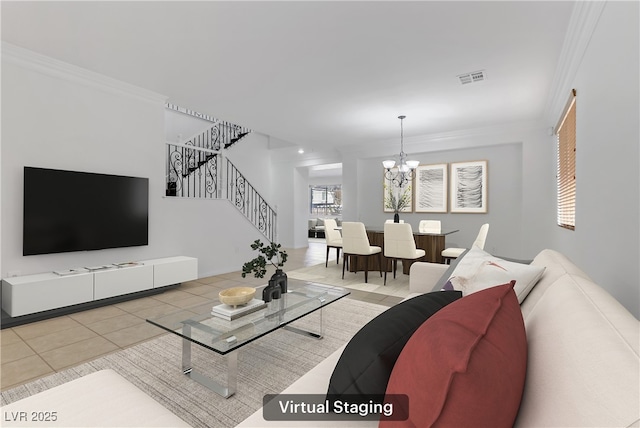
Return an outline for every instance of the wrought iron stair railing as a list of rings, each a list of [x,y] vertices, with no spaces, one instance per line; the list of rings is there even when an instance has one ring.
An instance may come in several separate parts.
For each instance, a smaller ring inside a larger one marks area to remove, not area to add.
[[[167,143],[167,180],[168,184],[166,195],[189,198],[222,199],[228,199],[271,243],[276,240],[277,213],[229,159],[225,159],[224,169],[221,165],[223,159],[220,153],[207,149],[179,144]]]
[[[219,198],[218,173],[219,153],[203,148],[178,144],[167,144],[167,186],[166,195],[193,198]]]
[[[246,179],[230,160],[226,158],[226,166],[224,174],[226,178],[226,197],[267,239],[271,242],[275,242],[276,238],[276,225],[277,213],[251,184]]]
[[[207,121],[211,122],[212,125],[187,139],[178,143],[180,145],[191,146],[210,151],[218,152],[222,149],[228,149],[253,131],[248,128],[225,121],[223,121],[207,115],[169,103],[167,103],[165,108],[190,116]],[[194,170],[190,171],[191,172],[198,168],[190,165]],[[201,164],[207,163],[204,159]]]
[[[183,144],[209,150],[218,151],[229,148],[252,132],[250,129],[224,121],[219,121],[210,127],[187,139]]]
[[[211,122],[211,126],[204,130],[179,143],[167,143],[167,186],[166,195],[189,198],[227,199],[271,242],[276,241],[276,212],[227,158],[224,169],[222,166],[223,158],[220,150],[228,149],[252,132],[250,129],[211,117],[205,114],[167,103],[165,108]]]

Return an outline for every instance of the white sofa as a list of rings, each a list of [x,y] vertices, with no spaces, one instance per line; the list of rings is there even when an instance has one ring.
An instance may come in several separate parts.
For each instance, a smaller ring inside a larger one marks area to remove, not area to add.
[[[0,408],[3,427],[158,427],[190,427],[185,422],[113,370],[108,369],[99,371],[17,401]]]
[[[523,396],[515,426],[521,427],[619,427],[640,426],[640,322],[619,303],[562,254],[551,250],[545,250],[536,256],[532,264],[545,267],[544,274],[521,305],[527,335],[528,349],[527,373]],[[323,361],[284,391],[285,394],[326,394],[332,372],[342,352],[341,348]],[[447,269],[445,265],[419,262],[412,265],[410,273],[410,291],[417,293],[425,293],[439,288],[441,279]],[[265,421],[259,409],[238,426],[243,427],[351,426],[360,428],[378,426],[377,421],[361,421],[355,422],[337,421],[325,422]]]

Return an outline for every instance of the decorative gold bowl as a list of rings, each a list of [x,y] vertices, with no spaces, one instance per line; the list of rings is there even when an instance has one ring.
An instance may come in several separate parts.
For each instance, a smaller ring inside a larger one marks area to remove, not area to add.
[[[222,303],[232,306],[235,308],[240,305],[244,305],[253,299],[256,293],[256,289],[252,287],[235,287],[233,288],[226,289],[219,292],[219,298]]]

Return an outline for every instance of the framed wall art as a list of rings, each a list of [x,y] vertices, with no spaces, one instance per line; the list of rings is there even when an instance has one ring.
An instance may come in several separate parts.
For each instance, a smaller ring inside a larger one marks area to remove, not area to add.
[[[450,178],[450,200],[452,213],[487,213],[487,161],[472,161],[468,162],[451,163]]]
[[[448,177],[447,164],[436,164],[432,165],[421,165],[416,168],[415,175],[415,199],[414,197],[415,212],[430,213],[447,213]]]
[[[383,172],[383,211],[392,213],[399,212],[413,212],[413,184],[411,180],[400,189],[392,180],[389,180],[386,176],[386,168]],[[397,167],[395,167],[391,170],[392,174],[397,174]]]

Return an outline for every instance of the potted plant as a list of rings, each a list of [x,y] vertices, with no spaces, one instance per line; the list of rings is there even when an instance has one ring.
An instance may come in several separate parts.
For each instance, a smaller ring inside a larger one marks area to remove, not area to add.
[[[393,192],[393,188],[389,186],[385,200],[385,208],[394,210],[394,222],[399,222],[399,212],[405,208],[409,207],[411,203],[411,197],[410,188],[408,187],[403,190],[401,188],[397,190],[397,193]]]
[[[273,298],[278,299],[282,293],[287,293],[287,275],[283,272],[282,268],[287,260],[287,255],[286,251],[281,249],[281,244],[277,244],[273,242],[266,245],[260,240],[256,240],[251,244],[251,248],[261,253],[256,257],[243,265],[242,274],[243,278],[252,273],[257,278],[263,278],[267,271],[267,262],[274,266],[277,269],[270,279],[268,285],[263,291],[263,301],[268,302]]]

